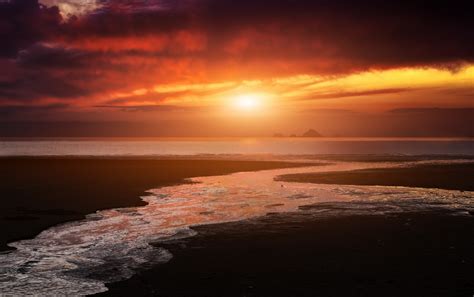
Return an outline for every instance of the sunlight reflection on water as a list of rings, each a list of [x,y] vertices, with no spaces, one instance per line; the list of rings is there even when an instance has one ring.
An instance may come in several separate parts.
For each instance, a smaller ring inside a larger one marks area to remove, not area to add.
[[[474,155],[474,139],[446,139],[440,138],[436,139],[414,138],[410,139],[398,138],[297,138],[170,138],[136,140],[124,139],[48,139],[24,140],[6,139],[0,140],[0,156],[24,155],[28,156],[67,155],[106,156],[146,156],[216,154],[269,154],[284,155],[291,154],[295,155],[310,154],[400,154],[419,155],[424,154],[463,155]]]
[[[4,294],[18,295],[33,294],[47,295],[53,292],[59,295],[93,294],[106,290],[105,283],[131,278],[135,270],[168,261],[172,256],[166,249],[153,247],[151,243],[175,237],[188,237],[196,234],[189,226],[243,220],[263,216],[270,212],[312,211],[322,217],[352,214],[365,214],[369,215],[426,210],[445,209],[457,215],[469,215],[468,211],[474,211],[474,192],[398,187],[322,185],[273,181],[276,176],[284,174],[348,170],[400,166],[400,163],[353,163],[340,162],[321,166],[236,173],[230,175],[193,178],[194,183],[149,190],[150,195],[142,198],[149,204],[145,206],[104,210],[90,215],[84,220],[59,225],[44,231],[35,238],[11,243],[17,250],[0,256],[0,291]]]

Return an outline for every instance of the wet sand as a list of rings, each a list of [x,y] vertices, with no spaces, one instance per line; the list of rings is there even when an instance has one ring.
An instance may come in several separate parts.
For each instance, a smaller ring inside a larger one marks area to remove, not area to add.
[[[407,155],[401,154],[397,155],[383,154],[332,154],[330,155],[300,155],[299,158],[304,158],[309,160],[313,159],[331,161],[363,162],[404,162],[423,161],[446,160],[457,160],[461,159],[466,160],[474,160],[474,156],[470,155]]]
[[[199,234],[194,237],[157,245],[168,249],[174,256],[170,262],[142,271],[126,281],[107,285],[110,291],[100,294],[108,296],[257,296],[471,296],[474,291],[474,218],[450,216],[446,213],[418,213],[387,216],[351,216],[316,220],[307,212],[271,215],[258,219],[241,222],[195,227]]]
[[[322,218],[319,214],[320,206],[316,204],[312,206],[300,207],[300,212],[272,214],[244,221],[193,227],[198,233],[195,237],[154,244],[170,251],[173,256],[170,262],[139,272],[130,279],[122,282],[107,284],[109,291],[98,295],[117,296],[135,295],[144,296],[352,296],[473,296],[474,286],[474,215],[456,215],[448,210],[437,210],[379,215],[341,215],[336,217]],[[472,178],[458,184],[457,179],[467,179],[472,165],[426,165],[408,168],[374,169],[378,173],[394,170],[399,174],[410,176],[412,186],[428,186],[423,175],[441,171],[446,173],[440,185],[449,189],[470,190]],[[372,184],[379,184],[384,175],[375,174],[376,180]],[[323,207],[339,207],[337,203]],[[384,184],[392,185],[389,178]],[[334,172],[335,176],[343,173]]]
[[[471,296],[474,291],[474,218],[470,201],[473,192],[387,188],[342,187],[327,185],[312,186],[308,184],[277,182],[272,179],[277,175],[301,172],[362,169],[401,165],[372,163],[342,163],[316,167],[242,173],[229,176],[195,178],[199,184],[174,186],[151,191],[150,204],[144,208],[105,211],[98,222],[91,216],[88,222],[76,222],[62,228],[54,228],[37,240],[18,243],[22,248],[13,260],[11,252],[6,260],[12,268],[19,263],[25,274],[14,268],[10,276],[22,278],[28,276],[33,280],[45,273],[44,267],[61,269],[63,263],[40,258],[30,261],[38,253],[36,247],[47,252],[63,251],[68,258],[68,248],[78,245],[80,253],[72,253],[73,257],[97,257],[106,263],[96,269],[81,269],[70,274],[103,282],[124,271],[113,254],[127,249],[126,242],[111,250],[109,261],[94,253],[90,255],[86,252],[98,244],[91,245],[85,230],[103,235],[119,234],[122,228],[128,228],[128,236],[154,243],[158,250],[165,249],[173,256],[169,262],[156,265],[138,265],[130,279],[114,283],[105,281],[109,291],[102,294],[113,296],[404,296]],[[243,213],[250,219],[228,223],[221,223],[191,227],[198,232],[195,236],[161,242],[148,240],[147,234],[160,224],[160,220],[169,217],[171,226],[175,224],[186,226],[202,222],[220,220],[221,213],[228,222],[235,218],[224,216],[228,211],[229,215]],[[309,206],[310,196],[322,201]],[[123,171],[124,181],[134,175]],[[47,270],[48,277],[61,275]],[[201,211],[206,208],[215,208],[215,212]],[[300,211],[292,211],[293,206],[299,207]],[[285,204],[274,204],[282,200]],[[275,162],[265,165],[276,166]]]
[[[8,249],[6,243],[17,240],[32,237],[48,227],[68,221],[82,219],[86,214],[93,213],[97,210],[121,207],[140,206],[146,203],[139,197],[144,195],[146,190],[185,182],[185,178],[217,175],[243,171],[252,171],[297,166],[301,165],[285,162],[205,160],[193,160],[182,157],[178,160],[166,159],[158,160],[150,158],[46,157],[5,157],[0,159],[0,191],[2,199],[0,213],[0,251]]]
[[[419,165],[414,167],[366,169],[340,172],[314,173],[296,174],[282,175],[276,179],[280,181],[325,184],[356,185],[370,185],[393,186],[417,187],[426,188],[438,188],[452,190],[474,191],[474,163],[467,163],[465,164],[447,164]]]

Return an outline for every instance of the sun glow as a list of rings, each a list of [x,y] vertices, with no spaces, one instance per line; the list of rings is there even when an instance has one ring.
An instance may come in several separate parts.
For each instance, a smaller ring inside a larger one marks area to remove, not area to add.
[[[257,94],[242,94],[237,96],[236,96],[233,103],[236,108],[242,110],[246,110],[248,111],[255,110],[261,107],[262,103],[262,96],[261,96]]]

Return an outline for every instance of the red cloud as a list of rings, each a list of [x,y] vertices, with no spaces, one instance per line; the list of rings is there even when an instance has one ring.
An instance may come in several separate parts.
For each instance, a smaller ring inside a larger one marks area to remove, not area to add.
[[[383,69],[410,66],[448,67],[455,70],[458,65],[474,62],[474,19],[471,14],[471,1],[461,1],[448,5],[418,0],[406,1],[348,1],[232,0],[160,1],[161,6],[152,1],[133,1],[123,5],[123,1],[104,1],[99,9],[88,14],[63,20],[57,7],[46,8],[35,0],[14,0],[0,3],[0,36],[2,43],[0,50],[0,102],[25,104],[33,101],[50,100],[65,101],[69,104],[85,105],[113,99],[113,94],[140,88],[150,88],[157,84],[183,82],[187,83],[232,80],[260,79],[299,74],[340,75],[371,69]],[[340,96],[354,96],[353,92]]]

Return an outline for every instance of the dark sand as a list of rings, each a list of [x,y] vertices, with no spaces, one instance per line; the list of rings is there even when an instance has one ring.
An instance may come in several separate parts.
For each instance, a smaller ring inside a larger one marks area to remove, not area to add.
[[[300,165],[281,162],[266,162],[180,159],[181,160],[161,160],[129,158],[82,158],[78,157],[68,158],[55,157],[31,158],[11,157],[13,158],[0,158],[0,190],[1,196],[0,219],[0,250],[8,249],[6,243],[15,240],[34,237],[39,232],[55,224],[83,218],[85,214],[101,209],[145,205],[140,198],[148,189],[185,182],[184,178],[225,174],[240,171],[251,171],[296,166]]]
[[[373,169],[369,169],[340,172],[283,175],[277,178],[277,180],[291,182],[298,182],[328,184],[366,185],[400,186],[430,188],[438,188],[454,190],[461,190],[474,191],[474,163],[467,164],[427,165],[405,168]]]
[[[390,216],[354,216],[315,220],[307,211],[294,214],[272,215],[250,221],[195,227],[199,235],[187,239],[158,245],[169,249],[174,256],[170,262],[139,273],[127,281],[109,284],[110,291],[102,294],[109,296],[276,296],[472,296],[474,289],[474,220],[470,217],[449,216],[442,213],[425,213]]]
[[[331,161],[364,162],[409,162],[414,161],[449,160],[457,160],[461,159],[466,160],[473,160],[474,156],[470,155],[362,155],[352,154],[350,155],[317,155],[307,156],[307,159],[315,159]]]
[[[402,162],[421,161],[444,160],[474,160],[474,155],[407,155],[399,154],[401,155],[379,154],[352,154],[348,155],[340,154],[322,154],[320,155],[297,155],[299,156],[291,155],[285,156],[285,159],[289,160],[293,158],[312,160],[338,161],[357,162]]]
[[[323,219],[312,217],[313,207],[303,207],[301,212],[273,215],[247,221],[195,227],[199,235],[189,238],[155,245],[167,248],[175,257],[168,263],[141,271],[128,280],[108,285],[110,291],[102,294],[112,296],[342,296],[472,296],[474,292],[474,216],[453,216],[445,212],[416,213],[385,216],[344,216]],[[261,162],[192,161],[188,160],[176,161],[124,160],[70,159],[2,159],[0,165],[2,184],[2,197],[9,210],[2,209],[2,236],[32,236],[49,225],[78,217],[101,208],[136,205],[143,203],[137,198],[145,189],[182,182],[184,177],[221,174],[236,171],[281,167],[289,164]],[[468,190],[470,185],[469,169],[464,165],[460,167],[426,168],[411,168],[398,174],[409,174],[420,187],[429,179],[422,176],[439,171],[443,176],[451,169],[454,177],[444,179],[443,187]],[[456,183],[457,177],[465,181],[463,185]],[[5,227],[18,229],[5,231]],[[377,173],[373,178],[381,179]]]
[[[474,216],[454,216],[447,212],[429,212],[391,215],[357,216],[343,216],[323,219],[312,216],[313,207],[302,207],[302,212],[271,215],[248,221],[194,227],[199,232],[197,236],[181,240],[155,244],[170,250],[175,257],[168,263],[141,271],[129,280],[108,285],[110,291],[102,294],[113,296],[266,296],[474,296]],[[388,173],[391,169],[378,170],[365,178],[366,184],[392,184],[400,181],[412,186],[433,186],[463,190],[471,189],[472,165],[452,165],[448,166],[427,166],[403,169]]]

